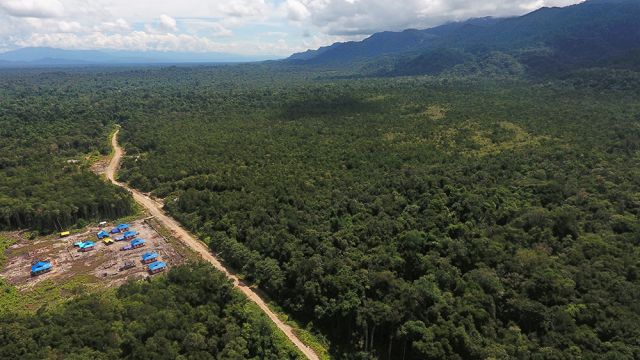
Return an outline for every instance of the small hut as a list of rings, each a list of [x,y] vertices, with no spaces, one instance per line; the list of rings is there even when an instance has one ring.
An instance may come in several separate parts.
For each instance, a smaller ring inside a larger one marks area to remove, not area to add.
[[[36,276],[49,272],[53,269],[53,267],[51,263],[47,261],[39,261],[32,265],[31,270],[31,276]]]
[[[91,241],[87,241],[82,243],[79,245],[79,251],[82,252],[87,252],[95,249],[95,243]]]
[[[158,254],[154,252],[146,252],[146,253],[142,255],[141,260],[143,264],[149,264],[155,262],[158,257]]]
[[[130,245],[132,249],[140,248],[141,247],[145,246],[145,240],[141,239],[135,239],[131,241]]]
[[[148,270],[150,274],[155,274],[163,271],[166,270],[167,266],[168,265],[164,262],[160,261],[156,261],[148,265]]]
[[[134,231],[126,231],[124,234],[124,238],[127,240],[134,239],[138,234],[138,232]]]

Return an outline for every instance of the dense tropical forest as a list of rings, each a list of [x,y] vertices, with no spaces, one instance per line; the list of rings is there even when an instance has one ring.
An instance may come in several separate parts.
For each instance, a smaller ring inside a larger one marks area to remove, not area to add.
[[[2,181],[5,214],[46,199],[65,199],[79,209],[89,195],[129,203],[128,195],[103,183],[82,165],[65,162],[92,152],[106,153],[108,133],[118,123],[127,153],[120,179],[164,199],[168,211],[208,243],[216,253],[271,296],[288,313],[325,338],[335,359],[468,359],[501,358],[540,359],[632,359],[640,357],[639,223],[640,77],[630,70],[592,69],[544,80],[425,77],[342,79],[333,72],[312,72],[292,66],[121,68],[3,74],[3,123],[3,155]],[[282,358],[290,355],[267,330],[245,331],[237,329],[267,329],[244,312],[228,310],[244,306],[209,270],[187,268],[171,273],[167,280],[130,284],[118,290],[116,297],[83,297],[65,305],[20,318],[4,317],[0,353],[14,356],[55,357],[67,352],[99,358],[136,357],[152,353],[173,358]],[[20,216],[7,216],[4,227],[28,227]],[[54,229],[58,225],[42,220],[36,227]],[[49,187],[48,175],[57,192],[31,190]],[[94,217],[90,206],[77,219]],[[145,294],[157,294],[163,301],[148,300]],[[196,320],[210,313],[215,321]]]
[[[302,359],[281,337],[274,332],[268,319],[256,309],[238,292],[234,290],[228,280],[220,273],[205,265],[173,268],[166,277],[156,278],[149,282],[133,282],[120,287],[115,294],[82,296],[55,308],[42,308],[35,314],[0,318],[0,358],[7,359],[141,359],[145,358],[166,359]]]
[[[238,65],[72,67],[0,70],[0,245],[3,251],[22,230],[31,230],[30,237],[136,213],[131,195],[99,178],[90,168],[111,152],[109,137],[117,127],[126,153],[119,179],[162,200],[165,210],[205,242],[244,281],[259,288],[273,304],[326,344],[332,358],[349,360],[512,359],[535,360],[586,359],[640,359],[640,60],[640,5],[634,0],[592,0],[563,8],[543,8],[520,17],[472,19],[423,30],[377,33],[361,41],[340,43],[294,55],[283,61]],[[36,311],[0,312],[0,358],[50,359],[296,359],[300,357],[273,324],[211,267],[190,263],[155,278],[55,302]],[[14,304],[20,292],[0,279]]]
[[[632,359],[640,356],[637,298],[640,294],[638,226],[638,153],[640,142],[638,87],[636,73],[597,69],[568,75],[561,79],[534,82],[518,80],[490,81],[419,78],[326,80],[278,82],[273,73],[236,73],[238,81],[221,81],[216,70],[171,69],[161,76],[182,78],[181,83],[146,89],[144,97],[129,95],[136,104],[119,112],[128,156],[121,174],[124,181],[164,199],[168,211],[209,243],[212,249],[271,295],[283,308],[328,337],[335,358],[431,359],[512,358],[535,359],[591,358]],[[250,76],[253,85],[241,84]]]
[[[108,154],[110,150],[107,138],[114,125],[113,111],[101,103],[100,89],[89,92],[64,79],[55,73],[36,76],[28,71],[20,73],[6,71],[0,75],[0,230],[29,228],[46,232],[63,229],[92,220],[107,218],[111,219],[131,214],[133,210],[130,196],[124,191],[105,183],[89,171],[87,155]]]

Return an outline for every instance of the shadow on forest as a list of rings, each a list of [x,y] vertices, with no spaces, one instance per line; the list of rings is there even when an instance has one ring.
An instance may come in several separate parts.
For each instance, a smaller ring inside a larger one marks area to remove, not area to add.
[[[289,120],[298,120],[303,118],[320,117],[328,116],[330,117],[351,115],[349,114],[370,113],[379,112],[382,108],[382,102],[376,101],[372,101],[351,95],[341,94],[320,94],[316,97],[308,97],[286,103],[281,109],[277,115],[280,119]]]

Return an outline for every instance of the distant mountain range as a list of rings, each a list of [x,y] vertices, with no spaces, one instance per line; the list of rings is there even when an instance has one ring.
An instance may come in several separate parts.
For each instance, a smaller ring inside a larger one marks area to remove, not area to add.
[[[228,63],[261,61],[278,58],[274,56],[250,56],[222,53],[200,53],[178,52],[144,51],[87,50],[67,50],[44,47],[35,47],[31,48],[24,48],[0,54],[0,67],[43,66],[84,65],[151,64],[180,63]]]
[[[640,0],[589,0],[576,5],[560,8],[543,8],[519,17],[501,18],[486,17],[451,23],[424,30],[409,29],[404,31],[375,33],[363,41],[339,43],[295,54],[283,61],[287,64],[347,70],[354,74],[379,76],[448,74],[467,76],[499,76],[544,75],[591,67],[613,67],[640,70]],[[204,53],[141,51],[83,50],[66,50],[50,48],[24,48],[0,54],[0,67],[38,66],[201,63],[227,63],[260,61],[278,58],[274,56],[248,56],[220,53]]]
[[[543,8],[523,16],[507,18],[482,18],[448,24],[424,30],[411,29],[400,32],[383,32],[374,34],[363,41],[339,43],[317,49],[295,54],[287,59],[288,63],[314,66],[358,68],[362,73],[377,75],[404,75],[449,73],[466,75],[470,74],[509,75],[527,73],[549,73],[582,67],[605,66],[633,67],[639,69],[640,43],[640,0],[591,0],[576,5],[560,8]]]

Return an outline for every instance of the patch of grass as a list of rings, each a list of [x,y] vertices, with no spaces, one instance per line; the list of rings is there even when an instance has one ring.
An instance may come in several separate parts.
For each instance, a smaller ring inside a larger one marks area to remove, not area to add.
[[[392,142],[394,141],[401,136],[401,135],[395,132],[387,132],[383,134],[383,137],[385,141]]]
[[[328,353],[326,341],[321,339],[309,330],[298,327],[294,327],[294,332],[299,339],[313,350],[318,356],[322,360],[330,360],[331,358]],[[292,325],[290,320],[288,325]]]
[[[18,291],[15,287],[10,285],[3,281],[0,282],[0,315],[12,313],[22,313],[35,311],[46,304],[49,307],[57,306],[75,297],[91,292],[99,292],[104,291],[96,284],[96,278],[90,275],[79,275],[71,278],[67,281],[62,283],[51,280],[46,280],[40,283],[32,289],[22,292]]]
[[[146,213],[143,207],[141,206],[136,202],[135,201],[133,207],[135,212],[131,215],[114,220],[114,223],[118,224],[121,223],[127,223],[132,222],[136,220],[138,220],[142,217],[146,216]]]
[[[446,128],[442,129],[442,131],[435,132],[432,137],[431,140],[437,149],[442,150],[453,149],[457,143],[456,138],[460,132],[456,128],[450,127]]]
[[[21,297],[16,288],[13,286],[7,283],[4,279],[0,279],[0,316],[10,313],[14,313],[17,309],[23,308],[21,305]]]
[[[16,308],[19,303],[19,295],[15,287],[9,284],[3,279],[0,278],[0,316],[5,314]],[[0,267],[3,267],[6,260],[6,252],[8,248],[16,242],[15,238],[8,236],[4,234],[0,234]]]
[[[429,119],[434,120],[439,120],[444,119],[449,109],[446,107],[438,104],[434,104],[427,107],[427,109],[424,113]]]
[[[253,320],[252,322],[257,323],[259,319],[262,319],[265,324],[270,328],[274,338],[274,342],[279,345],[277,346],[288,350],[289,352],[297,354],[298,359],[304,359],[306,358],[302,352],[292,343],[289,340],[284,333],[283,334],[272,321],[268,319],[266,315],[262,311],[256,304],[250,301],[247,301],[244,309],[249,318]]]
[[[550,138],[546,136],[535,136],[530,134],[514,123],[504,121],[497,124],[497,127],[491,130],[475,130],[471,136],[471,139],[477,149],[467,152],[467,155],[478,156],[496,155],[504,151],[510,151],[528,147],[541,145],[543,140],[549,140]]]
[[[84,157],[82,161],[82,165],[86,167],[90,167],[94,164],[105,159],[105,156],[100,153],[99,151],[95,150],[84,156]]]
[[[112,146],[111,141],[113,137],[113,135],[122,127],[119,125],[115,125],[114,127],[109,134],[108,138],[107,139],[107,146],[109,147],[110,151],[109,155],[108,156],[109,160],[114,156],[115,150]]]
[[[44,305],[53,306],[60,304],[76,296],[91,292],[101,291],[101,288],[97,286],[97,279],[91,275],[78,275],[60,282],[59,279],[55,281],[51,280],[46,280],[41,282],[31,289],[23,291],[19,291],[12,285],[0,278],[0,316],[12,313],[22,313],[36,310]],[[0,266],[4,266],[6,259],[6,250],[18,240],[14,237],[4,234],[0,234]]]
[[[17,239],[13,237],[9,236],[5,234],[0,234],[0,267],[4,265],[4,263],[6,260],[6,253],[7,249],[17,241]]]
[[[389,97],[386,95],[375,95],[377,96],[373,96],[366,99],[366,101],[371,102],[378,102],[386,100]]]
[[[322,360],[330,360],[331,358],[328,351],[329,346],[328,341],[324,338],[322,338],[310,331],[309,329],[313,327],[310,323],[306,328],[290,317],[276,305],[272,303],[267,304],[270,308],[278,317],[282,321],[292,327],[294,333],[303,343],[311,348],[318,356]]]

